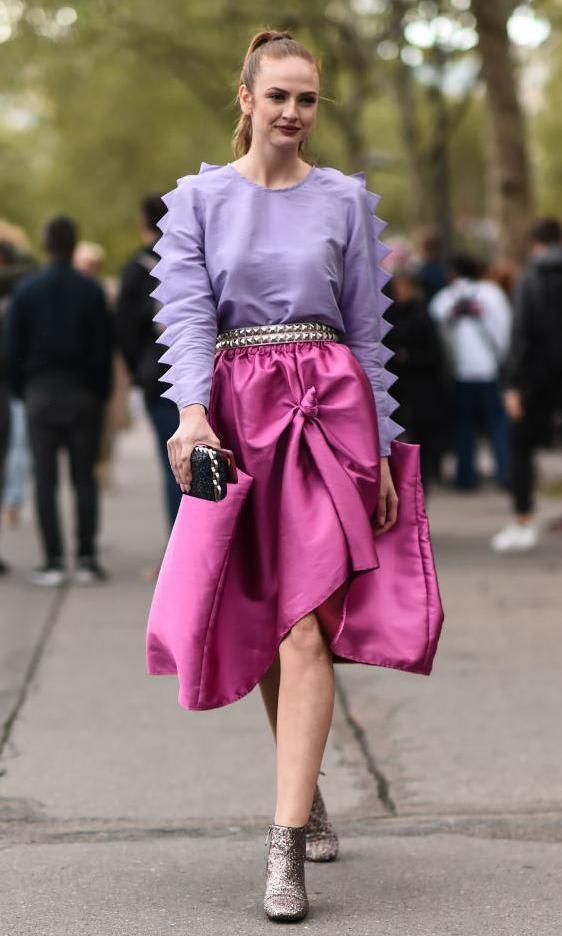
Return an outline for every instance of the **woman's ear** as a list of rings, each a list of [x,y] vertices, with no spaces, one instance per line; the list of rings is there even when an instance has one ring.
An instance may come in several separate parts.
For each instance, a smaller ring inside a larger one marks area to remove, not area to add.
[[[253,96],[244,84],[241,84],[239,90],[239,100],[241,109],[243,114],[248,115],[252,113]]]

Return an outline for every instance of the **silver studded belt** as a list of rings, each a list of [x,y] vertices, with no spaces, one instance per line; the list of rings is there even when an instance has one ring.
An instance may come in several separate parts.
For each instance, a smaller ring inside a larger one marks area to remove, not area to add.
[[[240,327],[224,331],[218,335],[216,343],[216,353],[225,349],[238,348],[255,345],[276,344],[304,341],[341,341],[341,334],[335,329],[319,321],[300,322]]]

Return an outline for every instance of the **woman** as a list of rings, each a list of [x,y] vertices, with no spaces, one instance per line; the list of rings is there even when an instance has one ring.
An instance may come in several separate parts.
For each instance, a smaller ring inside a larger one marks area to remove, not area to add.
[[[303,145],[314,124],[319,102],[319,66],[310,52],[286,33],[262,32],[253,39],[243,65],[238,96],[242,113],[233,139],[237,160],[222,167],[203,165],[199,175],[185,178],[165,200],[168,210],[156,250],[162,258],[154,273],[162,282],[154,294],[164,305],[156,318],[164,327],[167,396],[178,404],[181,425],[169,442],[170,463],[183,493],[190,492],[190,456],[196,442],[234,451],[240,480],[218,504],[183,497],[155,594],[148,627],[148,669],[153,674],[178,673],[181,704],[190,709],[212,708],[235,701],[259,683],[277,746],[277,806],[269,834],[265,911],[271,920],[300,920],[308,911],[303,859],[334,859],[338,845],[316,785],[334,706],[333,659],[360,660],[428,673],[435,644],[427,645],[425,618],[423,647],[397,661],[382,631],[374,636],[368,614],[381,589],[373,587],[378,561],[371,520],[380,535],[395,525],[398,502],[388,462],[392,441],[401,430],[390,418],[395,406],[387,391],[394,379],[383,370],[389,354],[382,346],[385,277],[377,266],[384,253],[376,237],[382,226],[373,215],[375,199],[360,180],[310,165],[302,156]]]

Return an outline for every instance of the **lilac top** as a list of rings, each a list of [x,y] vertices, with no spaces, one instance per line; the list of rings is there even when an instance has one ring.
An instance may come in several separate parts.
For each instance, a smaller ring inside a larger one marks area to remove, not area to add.
[[[164,329],[157,340],[169,348],[160,360],[170,366],[162,381],[171,385],[162,395],[174,401],[180,409],[191,403],[209,404],[217,332],[235,327],[318,320],[338,330],[365,370],[376,400],[382,456],[390,454],[390,443],[402,430],[390,417],[397,405],[387,391],[397,378],[384,369],[393,353],[381,343],[391,326],[382,316],[391,302],[381,291],[390,276],[378,266],[388,251],[378,239],[385,225],[373,214],[379,198],[366,190],[364,175],[347,176],[332,168],[313,167],[304,179],[292,186],[278,190],[260,186],[243,177],[232,165],[214,166],[202,163],[199,174],[180,178],[177,188],[163,197],[168,210],[160,225],[163,234],[155,248],[161,259],[152,272],[161,282],[152,295],[163,304],[155,319]]]

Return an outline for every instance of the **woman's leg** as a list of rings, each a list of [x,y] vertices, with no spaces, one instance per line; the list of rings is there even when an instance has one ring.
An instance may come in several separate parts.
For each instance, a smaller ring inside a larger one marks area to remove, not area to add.
[[[277,718],[278,701],[280,677],[280,665],[279,652],[271,666],[262,679],[259,684],[264,705],[274,738],[276,738]]]
[[[316,786],[311,810],[306,830],[306,856],[307,860],[318,862],[332,861],[337,857],[339,844],[337,835],[328,816],[325,804],[318,786]],[[275,741],[277,726],[277,717],[280,675],[280,661],[278,653],[272,665],[260,683],[260,687],[264,704]]]
[[[315,788],[331,723],[334,704],[334,675],[332,658],[315,613],[311,613],[295,624],[279,647],[280,675],[277,716],[277,803],[275,824],[286,826],[304,826],[308,821]]]

